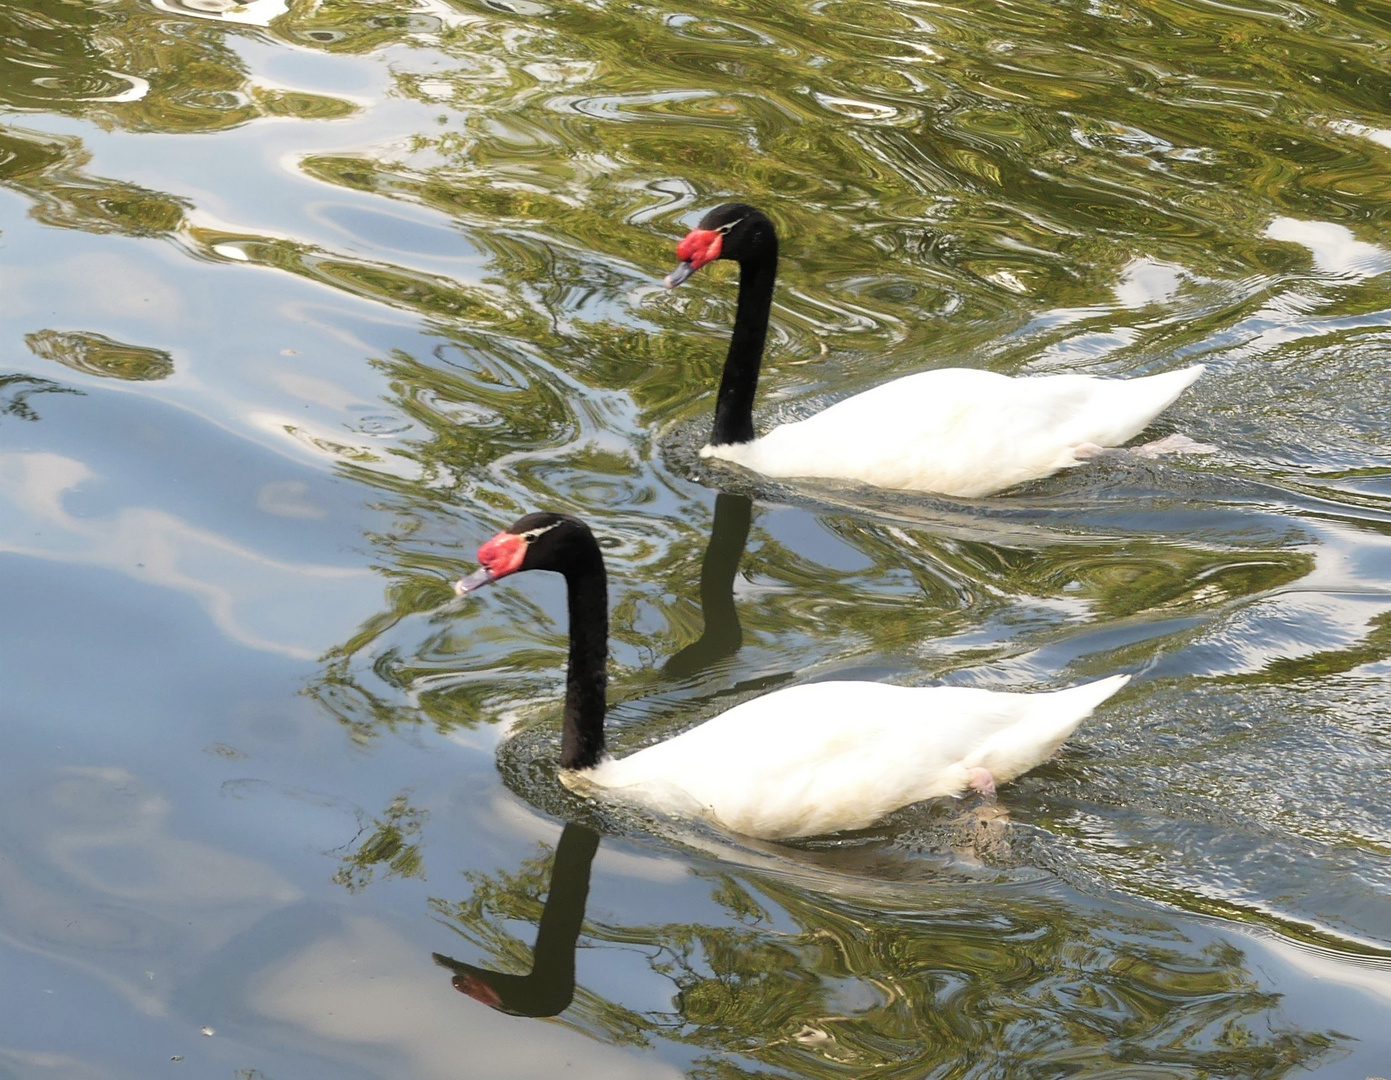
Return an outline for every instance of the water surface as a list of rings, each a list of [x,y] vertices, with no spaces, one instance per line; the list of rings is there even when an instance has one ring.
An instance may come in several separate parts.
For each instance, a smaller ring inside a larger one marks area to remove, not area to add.
[[[1384,402],[1391,349],[1391,21],[1377,4],[782,2],[592,4],[533,0],[113,0],[0,2],[0,714],[0,948],[4,962],[0,1075],[143,1078],[168,1068],[235,1077],[667,1076],[1372,1077],[1391,1071],[1391,747],[1384,704],[1391,659],[1391,425]],[[1054,760],[1004,791],[1007,821],[983,822],[961,805],[912,806],[863,835],[762,846],[578,802],[553,780],[566,628],[558,584],[536,574],[458,604],[447,587],[494,531],[541,506],[584,515],[604,540],[613,602],[612,744],[621,751],[674,732],[760,689],[831,676],[1043,689],[1122,670],[1137,676]],[[726,198],[756,202],[780,224],[783,264],[757,421],[797,417],[893,376],[939,366],[1131,376],[1203,361],[1209,373],[1155,425],[1219,447],[1208,457],[1104,459],[987,501],[966,501],[760,480],[699,462],[734,299],[733,269],[715,265],[675,293],[660,288],[676,238]]]

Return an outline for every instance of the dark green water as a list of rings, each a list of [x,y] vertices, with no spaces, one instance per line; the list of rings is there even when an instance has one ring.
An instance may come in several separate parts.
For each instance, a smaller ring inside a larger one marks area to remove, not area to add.
[[[0,1048],[0,1077],[442,1078],[446,1077],[1349,1078],[1391,1076],[1391,392],[1391,9],[1363,2],[873,2],[589,3],[530,0],[255,0],[0,2]],[[1124,669],[1138,677],[1049,764],[1002,792],[1009,825],[986,830],[947,805],[915,807],[852,839],[756,848],[586,807],[554,783],[565,617],[557,583],[535,574],[460,605],[447,589],[483,540],[527,509],[582,513],[605,539],[614,605],[613,742],[620,751],[681,728],[758,689],[830,675],[1042,689]],[[941,365],[1128,375],[1205,361],[1210,373],[1156,425],[1220,447],[1208,457],[1104,460],[982,503],[762,482],[699,463],[735,291],[727,266],[667,293],[674,243],[708,207],[734,196],[766,208],[783,230],[783,264],[758,421],[796,416],[896,375]],[[550,896],[536,976],[511,997],[558,1019],[504,1016],[450,986],[476,967],[525,975]]]

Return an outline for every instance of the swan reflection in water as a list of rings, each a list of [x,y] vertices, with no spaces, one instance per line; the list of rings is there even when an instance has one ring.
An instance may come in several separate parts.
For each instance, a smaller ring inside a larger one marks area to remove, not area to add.
[[[492,1008],[511,1015],[538,1018],[556,1016],[572,1003],[575,984],[575,951],[588,897],[591,865],[601,839],[592,829],[570,822],[564,828],[556,848],[550,885],[534,942],[532,970],[526,975],[509,974],[468,964],[437,953],[432,954],[436,964],[454,972],[452,982],[455,989]]]
[[[721,493],[716,497],[711,535],[702,564],[700,580],[700,602],[704,626],[700,638],[675,653],[663,666],[663,674],[682,679],[738,652],[744,638],[733,595],[734,582],[751,527],[752,501],[749,496]]]
[[[1200,920],[1132,909],[1071,892],[1060,883],[1025,891],[1012,881],[964,880],[906,857],[897,859],[898,881],[842,867],[815,868],[809,859],[794,877],[696,860],[690,882],[704,888],[719,910],[701,921],[628,924],[609,913],[586,934],[586,947],[646,954],[651,971],[670,982],[669,1006],[637,1008],[576,985],[576,956],[599,836],[585,825],[565,825],[548,872],[544,861],[527,861],[520,873],[478,877],[474,898],[458,905],[435,901],[436,914],[494,957],[512,954],[506,925],[520,915],[519,902],[546,893],[528,975],[512,975],[433,954],[459,991],[501,1013],[534,1018],[554,1018],[605,1041],[652,1049],[654,1043],[683,1044],[697,1052],[695,1076],[716,1063],[743,1062],[742,1077],[772,1067],[787,1076],[863,1075],[896,1064],[906,1076],[942,1073],[975,1058],[993,1075],[1023,1075],[1041,1059],[1078,1075],[1120,1075],[1139,1061],[1164,1066],[1166,1075],[1256,1076],[1276,1080],[1316,1067],[1343,1041],[1335,1032],[1306,1028],[1287,1015],[1277,985],[1229,938]],[[881,851],[880,870],[892,869],[893,854]],[[812,853],[788,849],[793,863]]]

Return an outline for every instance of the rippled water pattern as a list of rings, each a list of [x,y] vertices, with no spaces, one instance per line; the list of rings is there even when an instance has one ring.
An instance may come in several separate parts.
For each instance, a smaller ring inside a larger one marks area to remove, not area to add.
[[[1391,741],[1386,700],[1391,667],[1391,14],[1373,2],[744,0],[696,5],[525,0],[0,0],[0,724],[0,1077],[145,1078],[167,1070],[243,1079],[490,1076],[1286,1078],[1391,1076]],[[604,540],[613,597],[612,742],[620,752],[674,732],[760,689],[831,676],[1045,689],[1120,670],[1137,676],[1052,762],[1005,789],[996,821],[959,804],[910,807],[863,835],[787,846],[751,845],[581,803],[553,777],[566,627],[560,590],[542,574],[459,604],[447,586],[491,533],[538,506],[583,514]],[[676,238],[727,197],[759,204],[782,229],[782,264],[757,423],[799,417],[893,376],[939,366],[1127,376],[1204,362],[1209,372],[1154,427],[1218,446],[1217,454],[1149,460],[1119,454],[980,503],[760,479],[699,461],[732,310],[734,271],[715,265],[674,293],[661,288]]]

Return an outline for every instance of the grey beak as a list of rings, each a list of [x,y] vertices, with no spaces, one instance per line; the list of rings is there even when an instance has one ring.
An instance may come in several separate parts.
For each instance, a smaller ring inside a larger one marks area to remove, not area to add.
[[[454,588],[456,595],[461,596],[485,586],[495,580],[490,570],[485,567],[479,569],[466,577],[454,582]]]
[[[694,273],[695,269],[688,260],[683,260],[665,279],[665,285],[669,288],[674,288],[682,284]]]

